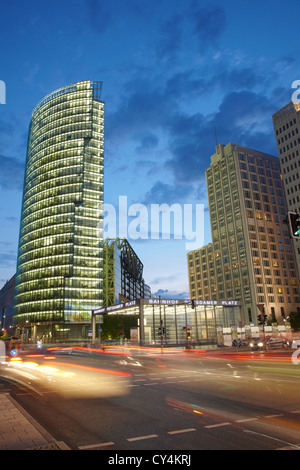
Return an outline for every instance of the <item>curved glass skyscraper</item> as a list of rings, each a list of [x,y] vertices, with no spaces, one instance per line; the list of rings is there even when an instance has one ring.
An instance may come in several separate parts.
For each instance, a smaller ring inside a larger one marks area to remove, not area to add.
[[[104,157],[104,104],[101,100],[102,82],[82,81],[62,88],[46,96],[33,110],[29,130],[20,228],[15,297],[15,324],[33,338],[42,336],[47,342],[64,339],[82,339],[86,337],[91,318],[91,310],[102,305],[103,281],[103,250],[102,246]]]

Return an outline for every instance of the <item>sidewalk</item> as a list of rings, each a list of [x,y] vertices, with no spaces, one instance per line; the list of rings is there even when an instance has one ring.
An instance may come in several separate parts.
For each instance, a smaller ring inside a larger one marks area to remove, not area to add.
[[[0,393],[0,451],[3,450],[71,450],[62,442],[58,442],[33,419],[8,393]]]

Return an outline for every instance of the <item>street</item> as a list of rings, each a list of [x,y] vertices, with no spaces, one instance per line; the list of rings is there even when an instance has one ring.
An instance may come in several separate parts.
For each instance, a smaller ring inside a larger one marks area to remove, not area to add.
[[[33,417],[59,441],[63,441],[73,450],[108,450],[112,452],[126,450],[173,450],[178,451],[207,450],[300,450],[300,410],[299,395],[300,373],[299,365],[292,362],[292,350],[263,352],[237,351],[187,351],[176,349],[161,350],[116,347],[103,350],[71,349],[67,348],[38,351],[24,351],[21,359],[1,367],[0,391],[9,387],[10,393]]]

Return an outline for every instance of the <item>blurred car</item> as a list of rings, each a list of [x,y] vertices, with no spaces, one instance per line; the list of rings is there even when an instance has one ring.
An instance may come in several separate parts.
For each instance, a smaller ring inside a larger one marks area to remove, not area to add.
[[[258,339],[252,339],[249,344],[251,350],[260,350],[265,349],[266,345],[266,343],[260,338],[256,338]]]
[[[6,348],[7,354],[11,355],[15,355],[18,354],[19,351],[21,346],[21,343],[19,338],[14,336],[8,336],[3,340],[5,344]]]
[[[289,346],[289,342],[284,338],[270,338],[267,343],[267,346],[271,348],[288,348]]]

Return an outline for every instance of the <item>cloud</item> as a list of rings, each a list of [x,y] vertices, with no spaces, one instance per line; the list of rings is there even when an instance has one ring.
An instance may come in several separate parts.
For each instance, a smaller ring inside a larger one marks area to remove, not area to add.
[[[187,299],[191,298],[188,292],[170,291],[166,289],[159,289],[158,291],[153,294],[156,297],[162,296],[160,297],[163,299]]]
[[[1,154],[0,155],[0,190],[12,191],[13,190],[22,191],[23,187],[24,171],[24,162],[21,162],[17,159],[13,157],[7,157]]]
[[[123,143],[123,139],[133,139],[140,135],[143,136],[152,134],[152,141],[155,134],[155,130],[163,128],[167,123],[170,115],[172,115],[177,106],[172,96],[168,96],[159,86],[155,87],[153,81],[144,79],[143,85],[139,85],[137,89],[130,94],[131,84],[126,85],[126,93],[121,99],[118,107],[113,113],[107,113],[106,124],[106,138],[108,143],[113,143],[114,147],[119,142]]]
[[[176,73],[167,80],[166,85],[166,94],[177,100],[184,98],[188,98],[197,97],[197,98],[207,92],[209,88],[211,91],[211,85],[215,82],[207,79],[199,78],[199,72],[192,70],[186,70],[184,71]]]
[[[276,143],[273,130],[272,115],[280,106],[280,102],[283,96],[282,90],[278,90],[277,99],[275,99],[275,91],[271,94],[270,98],[261,94],[249,91],[231,92],[225,95],[217,111],[207,116],[197,113],[192,115],[184,114],[173,115],[169,124],[170,153],[171,157],[165,164],[167,168],[171,170],[177,183],[184,184],[197,182],[204,184],[205,180],[205,171],[210,165],[210,157],[215,151],[215,138],[214,129],[216,129],[217,143],[227,144],[231,142],[274,155],[277,155]]]
[[[214,132],[213,121],[198,113],[193,115],[179,115],[174,116],[170,123],[169,129],[170,133],[170,153],[174,156],[165,163],[166,168],[172,171],[176,181],[181,184],[197,182],[202,183],[205,181],[205,171],[209,165],[209,158],[211,153],[211,149],[214,148]]]
[[[211,46],[215,47],[218,43],[226,27],[226,14],[224,8],[217,6],[207,5],[209,6],[199,7],[195,6],[191,13],[191,18],[194,24],[194,33],[195,33],[202,51],[211,47]]]
[[[187,203],[188,198],[190,197],[193,192],[193,186],[189,185],[172,185],[164,183],[157,181],[145,195],[142,203],[146,205],[153,204],[166,204],[170,205],[182,202]]]
[[[10,268],[16,266],[17,252],[14,250],[9,248],[12,244],[8,242],[0,242],[0,266],[5,266],[6,268]]]
[[[139,140],[140,144],[135,148],[136,153],[140,154],[152,151],[156,148],[157,148],[159,141],[158,137],[151,132],[148,132],[141,135],[137,136],[137,140]]]
[[[181,47],[182,33],[182,27],[181,23],[182,17],[176,14],[172,19],[164,22],[161,27],[162,37],[159,42],[158,46],[156,48],[156,52],[159,60],[173,60],[176,56]]]
[[[101,33],[105,32],[108,28],[113,18],[112,14],[106,6],[105,8],[104,2],[100,0],[86,0],[88,19],[92,28],[97,32]]]

